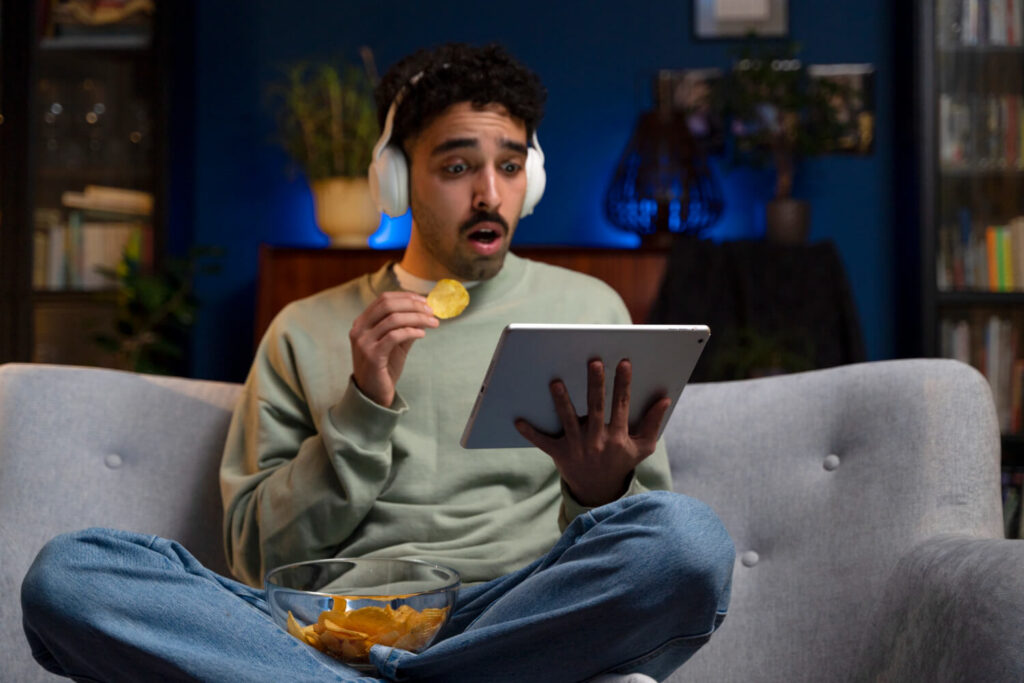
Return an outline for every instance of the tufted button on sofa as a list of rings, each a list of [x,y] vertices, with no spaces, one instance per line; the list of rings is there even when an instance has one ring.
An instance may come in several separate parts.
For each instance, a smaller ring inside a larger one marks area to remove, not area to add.
[[[1002,539],[999,436],[988,383],[974,369],[950,360],[903,360],[860,364],[764,379],[688,385],[665,433],[676,490],[708,502],[723,520],[738,547],[730,612],[720,631],[670,681],[1024,681],[1024,542]],[[216,471],[238,385],[83,368],[8,364],[0,372],[0,681],[42,681],[52,678],[33,663],[20,626],[19,585],[33,556],[48,539],[63,531],[97,525],[127,528],[177,539],[213,570],[227,572],[221,548],[221,508]]]

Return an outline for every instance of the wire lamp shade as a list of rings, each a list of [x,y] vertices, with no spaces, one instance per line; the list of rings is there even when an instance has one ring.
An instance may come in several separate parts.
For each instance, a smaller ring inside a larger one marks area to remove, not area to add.
[[[715,223],[723,211],[724,203],[721,188],[708,166],[705,155],[691,135],[684,112],[661,108],[640,114],[632,136],[619,161],[605,196],[605,213],[608,220],[620,228],[637,233],[646,238],[662,238],[674,234],[698,235]]]

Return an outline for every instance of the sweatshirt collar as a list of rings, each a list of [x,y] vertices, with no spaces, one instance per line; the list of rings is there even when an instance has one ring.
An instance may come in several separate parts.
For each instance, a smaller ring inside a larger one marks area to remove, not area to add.
[[[486,306],[503,297],[512,290],[522,279],[525,273],[527,261],[510,252],[506,255],[502,269],[492,278],[477,282],[471,291],[469,309]],[[396,261],[391,261],[370,276],[369,283],[373,298],[387,291],[398,291],[403,289],[395,272]]]
[[[401,289],[423,295],[427,295],[434,287],[438,281],[417,277],[405,269],[397,261],[393,265],[393,272]],[[479,281],[465,281],[461,283],[467,289],[471,289],[477,285]]]

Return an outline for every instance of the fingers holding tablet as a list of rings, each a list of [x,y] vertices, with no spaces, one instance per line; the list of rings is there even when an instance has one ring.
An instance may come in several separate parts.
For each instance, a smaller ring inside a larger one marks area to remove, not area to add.
[[[654,452],[661,423],[673,401],[667,397],[658,398],[644,414],[634,435],[629,430],[630,394],[632,367],[628,359],[623,359],[616,367],[610,414],[607,422],[605,414],[605,383],[604,362],[598,358],[587,363],[587,416],[578,416],[565,385],[560,379],[551,382],[550,393],[563,428],[560,435],[545,434],[523,419],[516,420],[515,425],[522,436],[550,456],[576,500],[587,506],[597,506],[613,501],[624,493],[636,466]]]

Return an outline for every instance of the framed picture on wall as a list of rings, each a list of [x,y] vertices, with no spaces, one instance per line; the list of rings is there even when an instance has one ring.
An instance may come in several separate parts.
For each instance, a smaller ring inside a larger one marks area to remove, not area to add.
[[[773,38],[787,37],[788,33],[788,0],[692,0],[693,12],[692,22],[693,34],[696,39],[728,39],[741,38],[753,33],[756,37]]]
[[[833,141],[831,152],[859,155],[868,155],[873,152],[875,133],[874,66],[870,64],[820,64],[807,66],[808,76],[814,81],[825,81],[833,84],[832,91],[829,101],[838,129]]]

